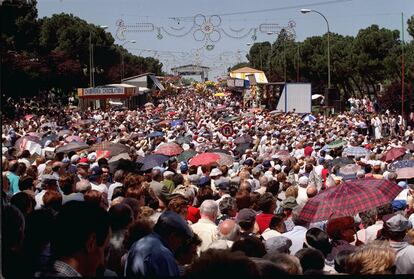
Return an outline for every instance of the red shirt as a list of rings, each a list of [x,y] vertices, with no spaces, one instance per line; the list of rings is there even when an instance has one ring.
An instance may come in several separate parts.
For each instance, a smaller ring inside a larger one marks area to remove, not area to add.
[[[262,234],[269,226],[271,220],[274,215],[275,214],[261,213],[256,216],[256,221],[259,227],[259,233]]]
[[[313,148],[310,146],[306,146],[304,149],[304,153],[305,157],[311,156],[312,152],[313,152]]]
[[[201,218],[200,213],[200,209],[192,206],[188,206],[188,209],[187,220],[191,221],[193,224],[197,223],[200,218]]]

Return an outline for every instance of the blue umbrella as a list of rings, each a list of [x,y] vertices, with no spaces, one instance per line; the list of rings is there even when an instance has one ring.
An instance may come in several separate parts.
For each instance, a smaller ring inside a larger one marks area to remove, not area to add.
[[[141,159],[141,158],[137,160],[138,163],[142,163],[143,164],[141,167],[141,171],[146,171],[158,166],[160,166],[169,159],[169,157],[164,155],[158,154],[150,154]]]
[[[177,120],[175,120],[171,122],[171,126],[174,127],[180,125],[184,124],[183,123],[183,120],[179,119]]]
[[[388,168],[389,170],[394,171],[398,169],[405,168],[407,168],[414,167],[414,160],[400,160],[402,161],[397,161],[389,165]]]
[[[303,122],[308,122],[315,121],[316,119],[316,117],[311,114],[306,115],[303,119],[302,118]]]
[[[164,136],[164,133],[159,131],[155,131],[151,133],[147,136],[150,138],[160,137]]]

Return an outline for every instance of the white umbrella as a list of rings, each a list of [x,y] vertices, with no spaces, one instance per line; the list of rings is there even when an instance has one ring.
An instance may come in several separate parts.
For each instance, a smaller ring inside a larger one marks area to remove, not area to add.
[[[315,100],[319,98],[323,98],[324,100],[324,96],[319,94],[313,94],[311,98],[313,99],[311,100]]]

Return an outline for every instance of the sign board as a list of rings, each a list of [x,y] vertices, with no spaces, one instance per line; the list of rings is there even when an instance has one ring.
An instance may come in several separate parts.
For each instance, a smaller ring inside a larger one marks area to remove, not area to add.
[[[240,79],[236,79],[235,82],[235,87],[244,87],[244,80]]]
[[[233,79],[227,79],[227,86],[230,87],[235,87],[235,80]]]
[[[100,87],[96,88],[85,88],[83,92],[84,96],[88,96],[105,95],[121,95],[125,93],[125,88],[119,87]]]
[[[234,131],[233,132],[233,128],[232,125],[228,124],[226,124],[221,127],[221,134],[222,132],[223,136],[228,137],[232,136]]]

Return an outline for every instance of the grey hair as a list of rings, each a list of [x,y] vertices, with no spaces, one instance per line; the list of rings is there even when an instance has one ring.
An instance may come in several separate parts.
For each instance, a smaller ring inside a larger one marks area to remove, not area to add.
[[[76,184],[76,192],[79,192],[84,193],[91,189],[92,188],[91,183],[87,180],[83,179],[79,181]]]
[[[220,239],[226,240],[233,241],[233,242],[238,240],[240,234],[241,228],[237,223],[235,224],[234,224],[233,228],[230,233],[229,233],[225,235],[220,232],[220,230],[218,231],[218,235]]]
[[[114,181],[118,182],[122,181],[122,180],[124,176],[124,171],[122,170],[117,170],[114,174]]]
[[[216,216],[218,212],[218,207],[217,203],[213,200],[204,200],[200,207],[200,213],[203,214],[211,216]]]

